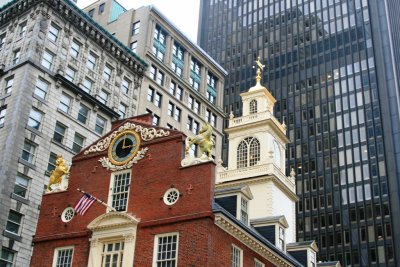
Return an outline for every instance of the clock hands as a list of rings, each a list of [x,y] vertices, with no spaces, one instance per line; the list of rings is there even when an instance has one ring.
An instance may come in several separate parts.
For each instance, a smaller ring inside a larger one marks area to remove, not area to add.
[[[136,146],[136,143],[134,143],[130,145],[125,145],[126,138],[126,134],[125,133],[122,145],[122,149],[131,148]],[[130,138],[129,141],[131,141]]]
[[[125,147],[126,133],[124,136],[122,147],[123,150]]]

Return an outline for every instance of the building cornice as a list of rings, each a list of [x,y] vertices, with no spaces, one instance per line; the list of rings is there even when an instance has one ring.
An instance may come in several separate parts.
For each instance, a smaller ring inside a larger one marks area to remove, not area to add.
[[[101,47],[110,53],[115,59],[119,61],[137,74],[134,84],[140,86],[141,81],[148,64],[102,27],[94,21],[74,4],[68,0],[15,0],[0,8],[0,25],[5,25],[14,18],[26,12],[33,7],[37,5],[47,5],[60,15],[64,19],[80,30],[83,34],[95,42]],[[42,9],[42,13],[46,14],[46,12]]]
[[[261,175],[254,177],[245,177],[241,179],[235,180],[224,180],[219,177],[216,182],[216,188],[228,188],[234,186],[243,186],[247,185],[264,183],[270,181],[271,181],[279,187],[287,196],[294,201],[298,201],[299,197],[289,188],[287,184],[286,184],[277,177],[274,175],[270,175],[266,174],[268,175]],[[220,176],[223,172],[221,173],[217,173],[217,176]],[[293,187],[292,185],[292,189],[294,189]]]
[[[252,114],[247,116],[234,118],[230,119],[229,124],[229,128],[225,128],[225,132],[230,135],[234,134],[236,132],[246,132],[247,129],[254,129],[258,127],[268,127],[272,129],[271,134],[275,134],[281,138],[286,144],[291,143],[289,139],[285,134],[287,129],[269,112],[264,112],[262,113]]]
[[[215,213],[215,224],[229,234],[237,239],[251,249],[261,255],[276,266],[296,266],[285,259],[277,253],[262,242],[244,230],[231,220],[225,216],[221,213]]]

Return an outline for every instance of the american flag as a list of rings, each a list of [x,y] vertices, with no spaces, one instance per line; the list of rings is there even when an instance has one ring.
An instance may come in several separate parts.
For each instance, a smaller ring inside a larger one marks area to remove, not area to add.
[[[75,212],[81,215],[84,215],[86,212],[97,199],[88,193],[85,193],[80,199],[74,207]]]

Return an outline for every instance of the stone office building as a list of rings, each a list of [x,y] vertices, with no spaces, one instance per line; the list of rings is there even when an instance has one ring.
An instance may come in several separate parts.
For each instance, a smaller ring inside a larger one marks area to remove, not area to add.
[[[0,193],[0,266],[29,266],[32,247],[32,239],[35,232],[43,192],[58,154],[63,155],[67,162],[71,161],[72,156],[111,129],[111,120],[137,115],[138,92],[147,64],[135,54],[83,13],[71,1],[29,1],[22,0],[8,3],[0,9]]]
[[[186,36],[175,26],[157,9],[153,6],[147,6],[136,9],[127,10],[114,0],[97,1],[97,2],[83,9],[90,16],[135,52],[149,63],[149,68],[143,80],[138,113],[142,114],[147,112],[153,114],[154,125],[158,125],[172,129],[178,129],[189,135],[198,133],[201,122],[208,122],[213,126],[216,142],[216,146],[213,154],[217,160],[220,156],[223,139],[223,122],[226,114],[222,111],[223,89],[226,71]]]

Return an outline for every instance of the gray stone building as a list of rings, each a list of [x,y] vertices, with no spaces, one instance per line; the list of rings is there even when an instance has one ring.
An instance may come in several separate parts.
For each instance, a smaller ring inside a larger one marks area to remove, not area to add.
[[[147,6],[136,9],[127,10],[116,1],[108,0],[104,1],[98,1],[83,9],[91,17],[140,56],[146,60],[150,65],[143,80],[139,98],[138,114],[149,112],[153,114],[154,124],[180,130],[189,135],[197,134],[202,124],[208,122],[213,126],[216,144],[213,154],[217,160],[220,156],[223,140],[223,125],[225,114],[222,109],[224,79],[227,74],[225,70],[197,45],[188,38],[176,27],[158,10],[153,6]],[[193,147],[193,151],[197,150]]]
[[[70,1],[17,0],[0,8],[0,167],[0,266],[29,266],[32,246],[32,237],[35,232],[44,187],[48,182],[50,171],[54,169],[56,156],[60,154],[70,163],[73,155],[108,131],[113,120],[129,116],[137,115],[138,93],[147,64],[128,48],[87,16]],[[59,216],[62,211],[54,210],[54,219],[59,220]]]

